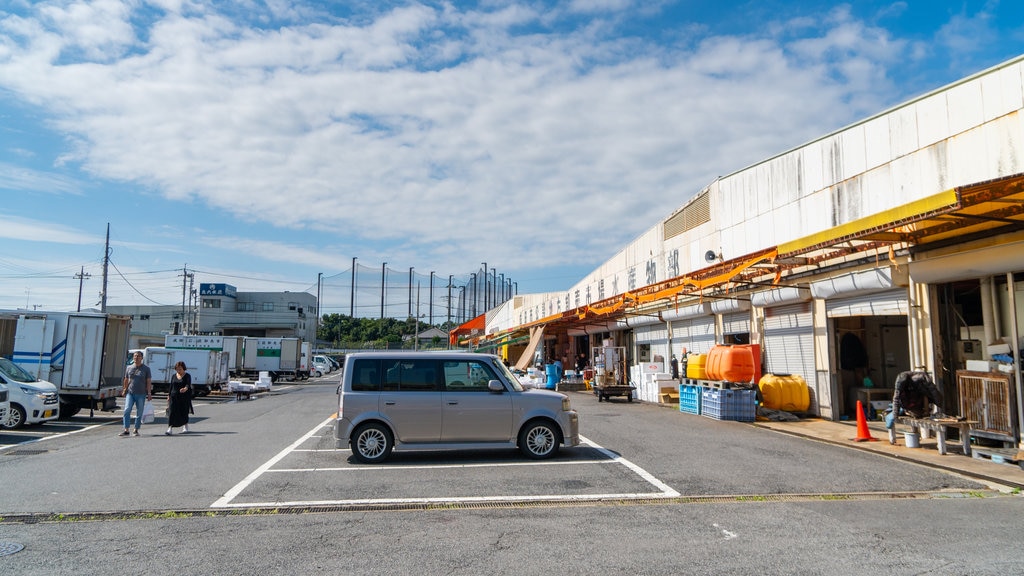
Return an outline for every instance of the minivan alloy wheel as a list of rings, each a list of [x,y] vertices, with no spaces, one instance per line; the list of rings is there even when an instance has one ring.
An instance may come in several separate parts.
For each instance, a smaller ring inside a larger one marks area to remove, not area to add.
[[[393,448],[393,441],[390,431],[381,424],[371,423],[360,427],[353,436],[352,448],[353,454],[360,462],[372,464],[382,462],[388,458]]]
[[[531,458],[536,459],[546,458],[552,456],[557,452],[560,439],[559,434],[550,423],[544,422],[540,422],[529,425],[521,431],[519,441],[519,446],[524,455]]]

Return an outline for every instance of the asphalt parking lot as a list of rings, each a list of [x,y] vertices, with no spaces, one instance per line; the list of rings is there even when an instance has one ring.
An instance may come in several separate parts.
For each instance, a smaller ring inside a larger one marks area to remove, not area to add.
[[[370,466],[354,462],[349,449],[334,449],[333,418],[323,422],[259,467],[211,507],[328,506],[451,503],[668,498],[679,496],[677,492],[628,460],[586,439],[579,447],[562,451],[559,458],[541,461],[527,460],[513,450],[463,452],[395,452],[385,465]],[[529,483],[522,482],[524,469],[528,469]]]

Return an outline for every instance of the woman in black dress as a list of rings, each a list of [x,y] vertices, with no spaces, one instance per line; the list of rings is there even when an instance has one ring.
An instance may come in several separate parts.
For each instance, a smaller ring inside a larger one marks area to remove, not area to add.
[[[176,375],[171,377],[168,400],[168,428],[164,435],[171,435],[173,427],[183,427],[182,433],[189,432],[188,424],[189,414],[193,413],[191,400],[192,396],[191,375],[187,372],[184,362],[180,361],[175,364]]]

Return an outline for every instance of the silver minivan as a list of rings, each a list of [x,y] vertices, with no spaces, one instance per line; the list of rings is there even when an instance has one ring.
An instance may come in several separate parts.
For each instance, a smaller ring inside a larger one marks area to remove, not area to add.
[[[393,450],[435,450],[497,448],[518,448],[527,458],[540,459],[553,457],[561,446],[579,445],[578,417],[566,395],[549,390],[525,389],[497,357],[490,354],[419,352],[350,353],[344,363],[335,430],[336,448],[351,448],[356,459],[364,463],[379,463],[387,459]]]

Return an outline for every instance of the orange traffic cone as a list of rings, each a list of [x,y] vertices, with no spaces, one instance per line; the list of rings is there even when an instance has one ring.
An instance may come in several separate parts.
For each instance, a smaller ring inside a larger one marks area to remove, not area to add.
[[[859,442],[868,441],[877,441],[877,439],[873,438],[868,427],[865,414],[863,408],[862,403],[859,399],[856,406],[857,416],[857,437],[852,440]]]

